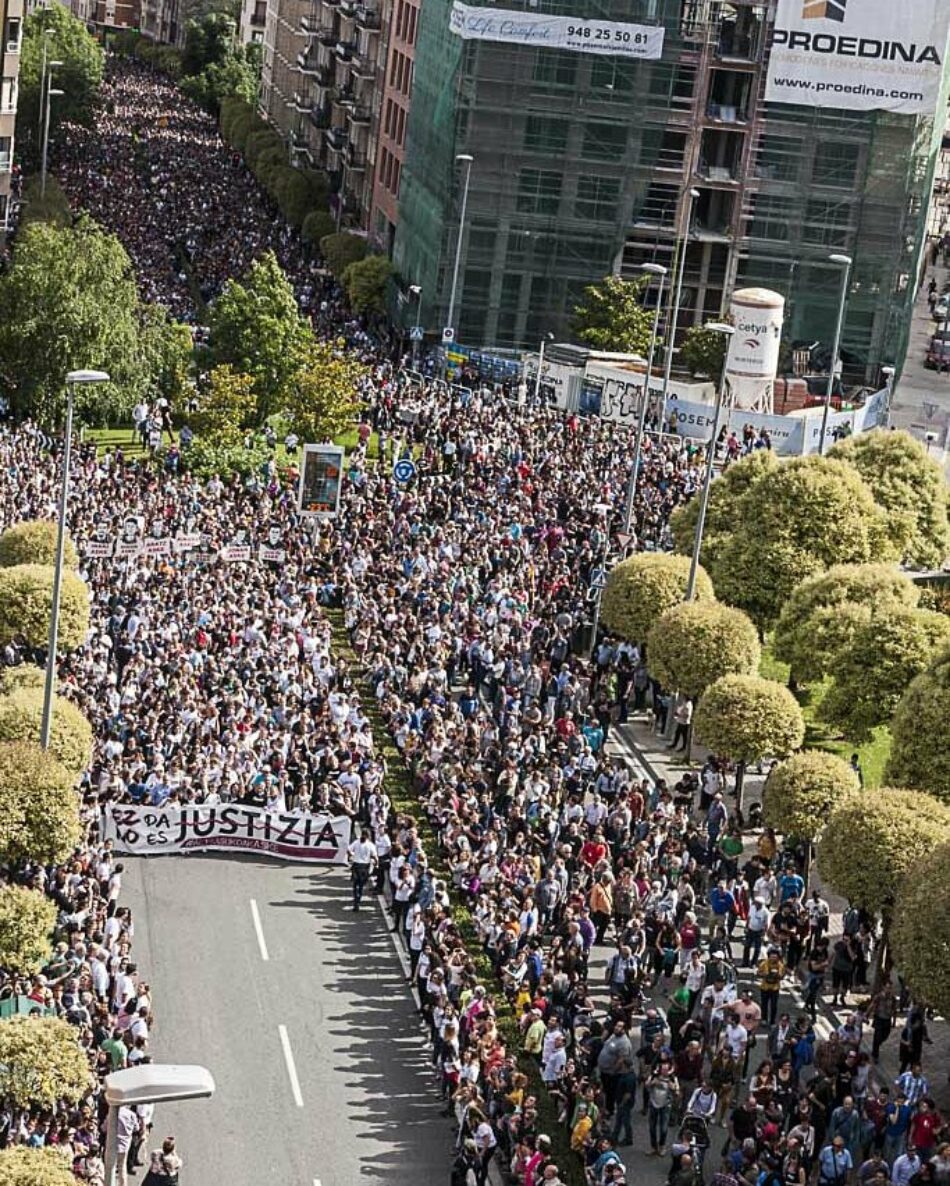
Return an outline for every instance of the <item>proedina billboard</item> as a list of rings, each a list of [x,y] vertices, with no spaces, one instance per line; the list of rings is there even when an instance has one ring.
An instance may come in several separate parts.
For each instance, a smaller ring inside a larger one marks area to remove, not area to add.
[[[778,0],[765,97],[770,102],[861,111],[880,110],[909,115],[933,114],[937,106],[945,66],[950,25],[950,0]]]

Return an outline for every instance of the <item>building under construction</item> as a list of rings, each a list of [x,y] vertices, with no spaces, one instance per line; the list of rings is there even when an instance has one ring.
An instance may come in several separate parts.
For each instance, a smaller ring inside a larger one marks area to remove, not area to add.
[[[928,199],[946,111],[946,72],[927,111],[849,110],[767,100],[768,64],[783,9],[813,18],[801,0],[543,0],[544,18],[568,20],[564,38],[595,34],[621,38],[632,21],[662,34],[662,51],[652,59],[555,47],[530,41],[540,17],[537,0],[505,0],[506,11],[475,7],[490,18],[524,14],[524,25],[509,19],[496,40],[484,39],[491,22],[471,20],[472,8],[455,0],[426,0],[421,9],[393,252],[401,282],[422,288],[422,321],[430,331],[446,324],[461,206],[462,176],[456,155],[473,156],[455,313],[456,340],[476,346],[535,347],[544,333],[568,336],[571,313],[585,286],[613,270],[632,276],[645,261],[674,266],[689,220],[680,329],[722,314],[735,287],[764,286],[786,296],[785,341],[828,343],[839,297],[840,271],[827,257],[846,252],[854,259],[842,353],[853,376],[874,379],[880,364],[902,359],[924,242]],[[815,36],[848,52],[847,37],[831,40],[844,16],[844,5],[822,5]],[[944,37],[934,52],[942,63],[948,22],[932,18]],[[898,9],[937,8],[937,0],[914,0]]]

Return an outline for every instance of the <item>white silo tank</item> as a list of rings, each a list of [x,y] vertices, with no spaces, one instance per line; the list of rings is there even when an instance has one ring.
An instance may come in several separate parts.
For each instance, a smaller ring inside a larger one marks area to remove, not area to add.
[[[773,291],[761,288],[747,288],[735,291],[730,302],[730,319],[736,330],[730,339],[726,369],[727,399],[731,407],[770,414],[773,410],[773,390],[778,368],[779,353],[784,315],[784,297]]]

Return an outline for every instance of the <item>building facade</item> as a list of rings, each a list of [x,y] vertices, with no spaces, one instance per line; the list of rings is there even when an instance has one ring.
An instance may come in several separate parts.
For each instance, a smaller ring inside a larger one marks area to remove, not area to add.
[[[662,35],[662,52],[652,59],[457,35],[466,7],[453,0],[425,0],[414,53],[411,108],[402,158],[392,255],[402,283],[422,286],[426,327],[438,330],[446,318],[461,204],[460,153],[474,157],[462,247],[456,319],[457,340],[474,346],[531,347],[548,331],[564,338],[584,287],[610,272],[633,275],[644,261],[674,266],[689,222],[680,328],[723,314],[734,288],[760,284],[786,295],[786,338],[828,342],[838,298],[840,271],[827,257],[836,251],[854,255],[854,270],[844,337],[844,357],[856,375],[874,377],[877,366],[902,357],[923,243],[930,182],[940,140],[947,93],[924,115],[767,101],[767,74],[778,9],[801,11],[799,0],[551,0],[544,7],[576,32],[630,37],[619,29],[638,23]],[[539,19],[530,0],[505,0],[529,22]]]
[[[3,38],[2,51],[2,78],[0,82],[0,238],[9,230],[11,212],[11,197],[15,126],[18,92],[19,65],[24,19],[23,0],[0,0],[0,30]]]

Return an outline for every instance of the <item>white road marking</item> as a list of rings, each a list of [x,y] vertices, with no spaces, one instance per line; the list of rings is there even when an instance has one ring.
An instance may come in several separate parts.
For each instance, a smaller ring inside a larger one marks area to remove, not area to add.
[[[269,954],[263,932],[259,910],[256,900],[250,899],[250,908],[254,927],[262,960],[266,962],[269,961]]]
[[[284,1025],[279,1025],[278,1029],[295,1105],[300,1108],[304,1107],[300,1085],[287,1030]]]

